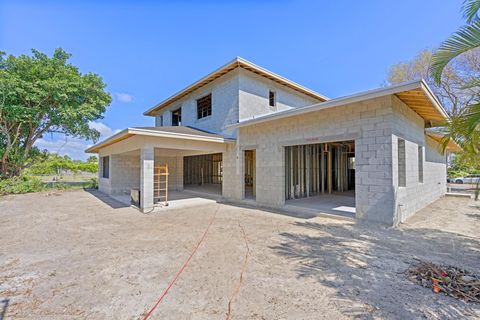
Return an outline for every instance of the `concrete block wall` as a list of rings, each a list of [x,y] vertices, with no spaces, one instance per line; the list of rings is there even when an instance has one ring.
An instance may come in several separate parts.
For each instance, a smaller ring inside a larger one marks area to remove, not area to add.
[[[110,156],[110,171],[111,193],[124,193],[129,194],[131,189],[138,189],[140,186],[140,163],[138,155],[130,155],[114,154]]]
[[[392,176],[392,98],[388,96],[315,112],[261,124],[240,128],[239,137],[240,149],[256,146],[257,155],[257,192],[256,203],[263,206],[282,207],[285,203],[285,180],[284,147],[290,145],[297,145],[314,143],[355,140],[356,172],[356,198],[357,218],[392,225],[393,221],[394,203]],[[238,197],[238,192],[227,196]],[[237,180],[241,181],[241,175],[237,175]]]
[[[393,163],[392,170],[395,199],[395,214],[394,225],[403,222],[419,210],[432,202],[445,195],[446,191],[446,156],[442,153],[440,144],[425,135],[424,120],[417,114],[396,97],[392,97],[394,117],[392,119],[393,123],[392,148],[392,157]],[[405,139],[406,161],[405,167],[406,171],[406,182],[405,187],[399,186],[398,155],[398,138]],[[424,158],[423,169],[423,183],[419,180],[418,146],[423,147]]]
[[[314,104],[320,101],[270,80],[246,70],[240,69],[239,82],[239,121],[245,120],[277,112]],[[269,91],[274,91],[276,96],[276,106],[272,108],[269,104]]]
[[[243,69],[239,68],[223,76],[209,84],[197,90],[162,110],[156,116],[156,125],[160,124],[159,117],[163,115],[163,126],[170,126],[172,122],[171,112],[182,107],[182,126],[189,126],[221,134],[227,137],[235,138],[237,134],[236,129],[227,129],[226,126],[243,120],[289,109],[310,105],[320,101],[276,83],[270,80]],[[197,119],[197,109],[196,100],[210,93],[212,94],[212,115],[201,119]],[[269,107],[269,90],[276,91],[276,107]]]
[[[103,166],[99,171],[99,190],[108,194],[129,194],[131,189],[138,189],[140,186],[140,163],[138,155],[131,155],[113,154],[109,156],[110,170],[109,178],[103,178],[101,175],[103,171]]]
[[[168,164],[169,172],[169,191],[179,191],[183,190],[183,156],[163,156],[155,154],[155,166],[158,166]]]
[[[222,176],[222,194],[224,198],[230,201],[237,201],[243,199],[243,187],[242,180],[243,163],[240,151],[237,144],[232,144],[227,146],[227,151],[222,153],[222,170],[223,168]]]
[[[141,208],[143,212],[149,212],[153,208],[154,204],[153,192],[154,184],[154,161],[155,155],[153,146],[145,145],[140,150],[140,198]]]
[[[157,116],[163,115],[163,122],[164,126],[170,126],[172,123],[171,111],[176,110],[181,107],[182,109],[182,125],[202,129],[207,131],[221,134],[227,137],[236,137],[236,129],[227,129],[226,126],[238,122],[238,117],[239,93],[238,89],[239,85],[239,81],[238,70],[234,70],[209,84],[195,91],[164,109],[159,112]],[[212,95],[212,115],[201,119],[197,119],[197,107],[196,100],[211,93]]]

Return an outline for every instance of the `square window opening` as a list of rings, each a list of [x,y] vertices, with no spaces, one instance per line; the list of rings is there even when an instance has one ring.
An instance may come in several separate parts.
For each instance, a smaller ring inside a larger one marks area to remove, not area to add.
[[[201,119],[212,115],[212,96],[213,95],[209,94],[197,100],[197,119]]]

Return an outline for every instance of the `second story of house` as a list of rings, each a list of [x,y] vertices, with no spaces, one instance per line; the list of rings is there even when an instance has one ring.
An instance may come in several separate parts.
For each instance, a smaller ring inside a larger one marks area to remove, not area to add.
[[[229,138],[236,138],[236,130],[227,128],[229,125],[289,109],[303,107],[328,100],[324,96],[240,58],[236,58],[193,84],[146,111],[144,115],[155,117],[155,126],[186,126],[219,134]]]

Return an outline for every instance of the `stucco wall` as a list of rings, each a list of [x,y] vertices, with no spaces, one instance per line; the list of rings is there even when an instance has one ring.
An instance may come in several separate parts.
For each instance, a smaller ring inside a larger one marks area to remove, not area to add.
[[[393,109],[394,113],[393,122],[392,150],[393,170],[393,181],[395,196],[395,202],[396,214],[395,223],[403,222],[417,211],[446,194],[446,157],[441,151],[439,144],[425,135],[424,130],[424,122],[422,118],[397,98],[393,96]],[[398,138],[405,139],[406,161],[406,187],[398,187]],[[424,157],[423,182],[419,182],[419,174],[418,151],[419,146],[423,146]]]

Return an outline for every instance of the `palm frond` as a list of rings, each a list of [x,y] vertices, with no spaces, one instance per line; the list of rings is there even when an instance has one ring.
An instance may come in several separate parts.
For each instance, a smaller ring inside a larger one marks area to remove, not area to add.
[[[475,48],[480,47],[480,19],[471,24],[463,27],[444,42],[442,44],[432,57],[432,61],[431,72],[435,81],[440,84],[441,75],[444,69],[449,62],[456,57],[465,52]]]
[[[462,7],[462,10],[463,16],[467,21],[468,25],[478,20],[479,19],[478,14],[478,12],[480,8],[480,1],[478,0],[464,0]]]
[[[463,121],[462,128],[464,128],[467,137],[471,135],[476,131],[479,131],[480,121],[480,103],[479,103],[468,106],[466,112],[462,116]]]
[[[445,151],[450,140],[451,139],[461,146],[464,151],[471,154],[475,154],[479,152],[480,142],[480,133],[479,129],[480,119],[480,103],[478,104],[474,104],[466,108],[466,110],[461,114],[452,116],[446,126],[442,128],[442,133],[444,134],[444,138],[442,142],[442,149]]]

